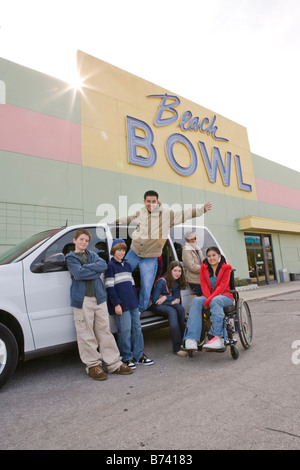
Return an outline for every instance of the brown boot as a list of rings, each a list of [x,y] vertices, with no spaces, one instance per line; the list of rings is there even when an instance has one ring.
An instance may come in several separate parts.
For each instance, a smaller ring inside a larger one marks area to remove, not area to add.
[[[128,375],[133,373],[133,372],[132,368],[131,368],[126,365],[122,363],[122,365],[114,371],[112,372],[113,374]]]
[[[91,367],[90,367],[88,371],[88,375],[95,380],[100,381],[106,380],[108,378],[107,375],[98,364],[97,366]]]

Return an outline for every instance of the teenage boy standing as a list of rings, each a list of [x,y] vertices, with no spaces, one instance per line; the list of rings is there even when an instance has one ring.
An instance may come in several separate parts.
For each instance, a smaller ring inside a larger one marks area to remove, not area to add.
[[[117,239],[113,241],[111,251],[112,257],[108,264],[108,267],[105,273],[105,286],[107,290],[108,300],[108,307],[109,313],[115,316],[117,327],[118,346],[124,363],[135,370],[137,364],[148,365],[152,365],[153,361],[144,354],[144,340],[140,320],[138,305],[138,299],[130,265],[125,258],[127,247],[124,239]]]
[[[70,272],[72,281],[71,288],[71,305],[74,309],[74,319],[77,336],[77,340],[80,358],[86,366],[86,370],[89,376],[95,380],[104,380],[108,377],[101,367],[103,361],[109,373],[125,375],[133,373],[132,369],[122,363],[121,357],[113,335],[110,331],[105,289],[99,275],[106,270],[107,266],[106,262],[95,253],[87,249],[91,238],[91,235],[87,229],[77,229],[74,235],[73,243],[75,244],[75,251],[67,254],[66,259],[67,265]]]

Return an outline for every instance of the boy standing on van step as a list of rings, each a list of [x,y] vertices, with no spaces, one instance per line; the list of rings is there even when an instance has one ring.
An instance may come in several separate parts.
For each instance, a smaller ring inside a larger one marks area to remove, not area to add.
[[[74,320],[77,336],[77,340],[80,358],[86,366],[86,370],[89,376],[95,380],[101,381],[107,379],[107,376],[101,367],[103,361],[105,364],[109,373],[125,375],[131,374],[134,371],[122,362],[118,348],[113,335],[110,331],[105,289],[99,275],[106,270],[107,266],[106,262],[95,253],[87,249],[91,238],[90,232],[83,228],[75,231],[74,237],[75,251],[67,254],[66,258],[67,266],[71,274],[72,283],[71,286],[71,305],[74,309]]]
[[[137,364],[148,365],[152,365],[153,361],[144,354],[144,340],[142,332],[138,307],[138,299],[130,265],[125,258],[127,246],[123,239],[115,239],[112,244],[111,252],[112,256],[111,260],[105,273],[105,286],[107,290],[109,313],[115,316],[117,328],[118,346],[124,363],[131,368],[135,369]]]
[[[211,210],[212,206],[209,202],[200,207],[188,209],[180,211],[174,211],[160,203],[158,193],[153,190],[149,190],[144,195],[144,207],[133,215],[117,219],[116,222],[120,224],[136,224],[137,227],[132,234],[132,241],[131,246],[126,258],[131,266],[132,272],[139,264],[141,279],[141,289],[139,299],[139,309],[142,314],[148,307],[151,292],[157,271],[158,259],[162,254],[162,250],[168,237],[170,228],[193,218],[198,217]]]

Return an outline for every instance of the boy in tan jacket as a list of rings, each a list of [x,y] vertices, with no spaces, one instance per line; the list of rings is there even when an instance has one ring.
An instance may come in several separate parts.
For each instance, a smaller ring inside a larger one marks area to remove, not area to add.
[[[134,222],[137,226],[132,235],[132,241],[130,249],[126,256],[126,260],[131,264],[132,272],[139,264],[141,279],[141,289],[139,299],[139,309],[142,314],[148,307],[150,296],[157,270],[157,258],[161,256],[163,248],[168,237],[170,228],[195,217],[199,217],[206,212],[210,210],[212,206],[209,202],[198,208],[188,209],[180,211],[174,211],[167,207],[164,207],[159,201],[159,197],[157,191],[149,190],[144,195],[144,207],[133,215],[118,219],[117,222],[128,224]]]

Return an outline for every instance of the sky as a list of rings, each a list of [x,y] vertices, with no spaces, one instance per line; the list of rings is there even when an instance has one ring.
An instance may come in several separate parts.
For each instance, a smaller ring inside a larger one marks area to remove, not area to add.
[[[76,50],[80,50],[151,82],[175,94],[190,100],[247,128],[251,152],[300,172],[300,148],[298,141],[300,122],[300,64],[300,0],[294,0],[178,0],[50,0],[2,0],[0,7],[0,57],[72,83],[75,79],[76,67]]]

